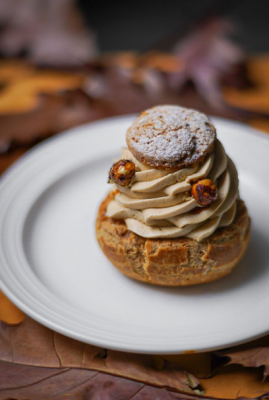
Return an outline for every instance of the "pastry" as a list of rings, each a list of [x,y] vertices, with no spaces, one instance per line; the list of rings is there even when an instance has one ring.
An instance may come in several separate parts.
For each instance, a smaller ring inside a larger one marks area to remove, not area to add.
[[[247,246],[250,228],[250,219],[244,202],[239,198],[237,170],[233,162],[227,155],[223,146],[216,136],[216,130],[208,118],[197,111],[174,106],[158,106],[142,113],[127,131],[126,139],[128,148],[122,148],[121,159],[114,163],[109,173],[109,182],[114,184],[113,188],[99,208],[96,223],[96,235],[103,252],[116,268],[129,277],[152,284],[171,286],[176,286],[197,284],[217,279],[231,272],[244,253]]]
[[[190,109],[186,109],[176,106],[159,106],[142,112],[141,114],[127,131],[126,140],[129,149],[138,161],[152,167],[160,169],[174,169],[200,162],[208,154],[212,152],[216,136],[216,130],[205,115],[197,111]]]

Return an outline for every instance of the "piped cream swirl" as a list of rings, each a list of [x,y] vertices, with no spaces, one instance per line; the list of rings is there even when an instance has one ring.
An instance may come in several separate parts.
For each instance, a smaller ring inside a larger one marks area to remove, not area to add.
[[[131,188],[116,185],[119,192],[110,203],[107,209],[107,216],[116,219],[124,219],[129,230],[145,238],[175,238],[183,236],[199,241],[211,235],[218,227],[227,226],[232,223],[236,212],[236,199],[238,195],[238,178],[237,171],[232,161],[227,156],[221,142],[217,140],[214,152],[201,163],[172,172],[151,168],[139,162],[127,148],[122,149],[121,158],[132,160],[136,166],[136,170]],[[195,199],[190,195],[191,183],[204,178],[212,179],[218,189],[218,199],[202,210]]]

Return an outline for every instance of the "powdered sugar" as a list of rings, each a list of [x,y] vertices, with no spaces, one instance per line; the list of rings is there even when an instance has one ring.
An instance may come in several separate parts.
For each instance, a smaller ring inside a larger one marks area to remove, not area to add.
[[[160,164],[165,163],[173,163],[182,161],[182,163],[187,164],[196,162],[208,153],[208,149],[212,146],[216,138],[215,129],[210,123],[209,119],[203,114],[197,111],[176,106],[167,106],[166,105],[152,108],[142,113],[128,130],[127,135],[127,143],[130,150],[134,155],[148,161],[150,165],[156,161]]]

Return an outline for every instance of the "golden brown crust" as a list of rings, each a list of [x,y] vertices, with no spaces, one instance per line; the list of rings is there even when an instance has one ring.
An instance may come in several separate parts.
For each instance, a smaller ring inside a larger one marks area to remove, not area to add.
[[[106,216],[107,205],[113,198],[113,194],[109,193],[107,197],[100,206],[96,222],[96,233],[98,241],[105,255],[120,272],[134,279],[153,284],[167,286],[179,286],[197,284],[217,279],[230,273],[245,252],[248,242],[250,227],[250,219],[245,205],[242,200],[237,200],[237,212],[234,222],[228,227],[217,229],[214,234],[200,242],[188,238],[164,239],[145,239],[128,230],[123,220],[114,220]]]

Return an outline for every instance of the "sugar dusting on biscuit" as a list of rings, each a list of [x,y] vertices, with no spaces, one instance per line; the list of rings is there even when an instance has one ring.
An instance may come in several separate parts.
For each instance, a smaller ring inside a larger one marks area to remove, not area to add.
[[[211,152],[216,138],[216,134],[215,129],[209,120],[207,116],[197,111],[176,106],[163,105],[147,110],[140,115],[129,129],[127,133],[127,143],[130,150],[140,161],[155,167],[168,167],[173,167],[175,163],[179,166],[193,164],[200,161],[203,157]]]

